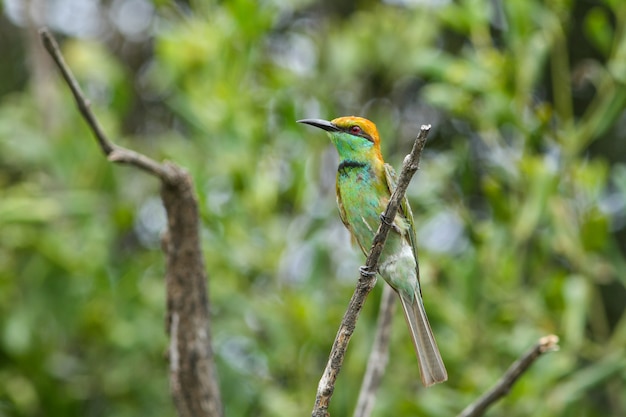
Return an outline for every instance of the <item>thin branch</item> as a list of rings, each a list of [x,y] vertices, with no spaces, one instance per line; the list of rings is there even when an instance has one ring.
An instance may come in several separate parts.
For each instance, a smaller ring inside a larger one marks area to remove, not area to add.
[[[336,380],[341,368],[347,347],[355,328],[357,320],[366,297],[373,288],[376,282],[375,270],[377,271],[378,261],[381,254],[392,223],[382,221],[374,238],[365,266],[361,268],[361,273],[355,289],[342,320],[332,347],[326,367],[318,385],[315,404],[312,413],[312,417],[329,417],[328,407],[333,393]],[[405,194],[411,179],[419,167],[419,162],[431,125],[422,125],[411,152],[405,159],[403,163],[403,168],[398,179],[397,187],[393,192],[383,216],[386,219],[394,219],[400,204]]]
[[[389,354],[389,344],[391,333],[392,322],[395,303],[397,297],[391,286],[385,285],[383,290],[377,323],[377,329],[372,349],[368,360],[367,367],[362,383],[353,417],[369,417],[373,410],[376,397],[376,393],[378,389],[388,362]]]
[[[519,359],[510,366],[510,367],[497,383],[487,392],[476,401],[464,409],[457,417],[475,417],[483,415],[487,408],[501,398],[508,394],[514,384],[527,369],[544,353],[558,350],[558,344],[559,338],[555,335],[549,335],[542,338],[529,350]]]
[[[134,151],[121,147],[112,143],[108,138],[99,122],[91,110],[90,102],[85,96],[72,72],[66,63],[61,52],[58,44],[47,28],[41,28],[39,32],[41,38],[44,46],[55,62],[72,93],[79,110],[95,136],[102,151],[111,161],[129,164],[135,166],[156,176],[162,180],[170,184],[179,180],[177,173],[173,170],[171,166],[166,164],[161,164],[144,155],[138,153]]]
[[[150,173],[162,180],[161,197],[167,213],[168,229],[162,241],[162,247],[166,257],[166,292],[167,296],[166,331],[171,338],[168,355],[170,366],[170,389],[179,417],[219,417],[223,415],[223,410],[213,357],[210,334],[210,324],[206,269],[200,245],[198,206],[192,179],[186,171],[176,165],[167,163],[161,164],[142,154],[116,145],[109,140],[92,111],[78,83],[66,63],[54,38],[47,29],[43,28],[39,32],[44,45],[56,63],[71,91],[79,109],[92,131],[102,151],[111,162],[125,163]]]

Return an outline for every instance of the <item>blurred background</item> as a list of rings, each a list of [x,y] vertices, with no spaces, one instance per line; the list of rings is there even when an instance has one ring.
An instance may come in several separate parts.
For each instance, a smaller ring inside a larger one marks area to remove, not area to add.
[[[420,168],[408,192],[416,218],[425,303],[450,375],[448,382],[425,390],[420,383],[416,358],[400,311],[396,311],[389,364],[377,400],[374,416],[453,416],[491,386],[517,357],[547,333],[561,337],[561,351],[542,357],[488,416],[626,416],[626,4],[620,0],[391,0],[383,1],[233,0],[3,0],[0,10],[0,416],[175,416],[168,389],[164,320],[164,260],[158,245],[165,221],[156,180],[137,170],[106,162],[38,38],[37,28],[46,24],[57,34],[67,61],[91,100],[93,108],[112,140],[158,159],[174,160],[193,174],[202,210],[202,238],[208,267],[214,347],[227,416],[307,416],[338,325],[352,291],[364,256],[351,246],[336,209],[334,186],[337,156],[323,132],[294,123],[299,118],[362,115],[378,123],[386,159],[398,169],[422,123],[433,127]],[[330,408],[332,416],[352,414],[375,329],[382,279],[368,300],[353,339]]]

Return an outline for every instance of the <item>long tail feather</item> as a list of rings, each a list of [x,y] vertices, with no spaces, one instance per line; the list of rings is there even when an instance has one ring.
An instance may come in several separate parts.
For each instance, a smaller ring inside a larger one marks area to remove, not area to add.
[[[416,352],[420,369],[421,377],[423,384],[427,386],[446,381],[448,376],[429,323],[420,294],[414,293],[412,299],[409,299],[408,295],[403,295],[402,292],[398,292],[409,328]]]

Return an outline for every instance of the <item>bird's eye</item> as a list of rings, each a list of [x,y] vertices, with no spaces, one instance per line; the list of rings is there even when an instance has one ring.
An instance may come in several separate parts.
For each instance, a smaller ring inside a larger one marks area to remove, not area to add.
[[[350,133],[355,134],[355,135],[358,134],[362,133],[362,129],[358,126],[356,125],[350,127]]]

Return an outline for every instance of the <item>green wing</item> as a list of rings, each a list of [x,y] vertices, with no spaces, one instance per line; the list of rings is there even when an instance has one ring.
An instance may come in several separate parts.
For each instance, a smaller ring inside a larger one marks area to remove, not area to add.
[[[404,217],[408,226],[407,235],[409,241],[412,247],[416,262],[416,270],[418,282],[420,278],[417,245],[414,222],[413,214],[406,195],[405,195],[402,200],[399,210],[400,214]],[[384,165],[387,184],[391,195],[396,188],[397,184],[397,180],[395,172],[392,166],[386,163]],[[420,293],[421,291],[421,285],[420,287]]]
[[[368,249],[364,248],[356,238],[353,232],[351,225],[348,220],[343,204],[340,190],[337,183],[336,187],[337,203],[339,210],[340,218],[345,227],[347,228],[351,236],[352,244],[356,243],[361,249],[365,256],[368,256]]]

